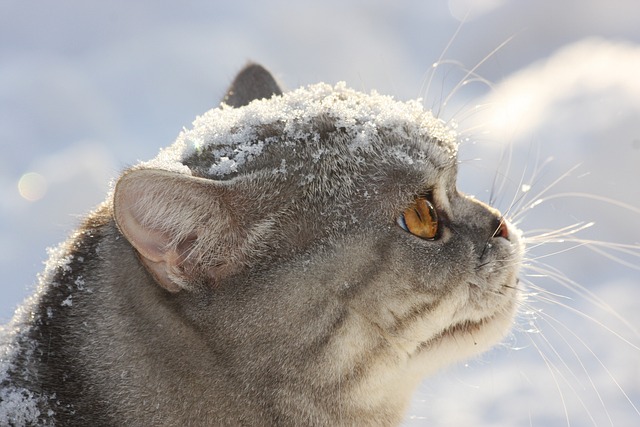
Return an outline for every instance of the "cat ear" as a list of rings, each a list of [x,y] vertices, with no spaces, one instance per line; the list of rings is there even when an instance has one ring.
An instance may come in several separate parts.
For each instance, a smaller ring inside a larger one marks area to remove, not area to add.
[[[188,287],[199,276],[213,274],[203,257],[203,243],[212,239],[227,240],[222,236],[232,232],[228,226],[229,218],[223,206],[224,185],[219,182],[161,170],[138,169],[125,173],[116,184],[114,195],[114,215],[117,225],[122,233],[137,251],[143,264],[162,287],[171,292],[176,292]],[[231,253],[233,248],[224,248],[224,244],[217,244]]]
[[[247,105],[254,100],[266,98],[270,98],[274,95],[282,95],[282,90],[272,75],[263,66],[253,63],[248,63],[238,74],[229,89],[223,100],[225,104],[236,108]]]

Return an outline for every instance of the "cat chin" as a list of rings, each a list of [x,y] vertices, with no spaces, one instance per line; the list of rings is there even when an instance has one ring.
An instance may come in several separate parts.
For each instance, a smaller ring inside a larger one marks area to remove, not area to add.
[[[462,360],[467,359],[485,351],[503,339],[511,329],[516,310],[516,301],[509,301],[509,304],[493,314],[480,320],[465,320],[446,328],[442,332],[421,344],[418,353],[420,361],[426,369],[425,376],[443,367]]]

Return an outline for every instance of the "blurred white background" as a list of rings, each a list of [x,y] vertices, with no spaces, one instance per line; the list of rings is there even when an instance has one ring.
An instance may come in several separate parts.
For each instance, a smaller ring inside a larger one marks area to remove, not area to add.
[[[124,167],[152,157],[198,115],[217,105],[234,74],[248,59],[269,67],[290,88],[320,81],[332,83],[343,80],[356,89],[393,95],[402,100],[420,97],[444,119],[455,121],[462,135],[460,188],[506,211],[521,195],[528,204],[539,199],[536,195],[570,170],[569,174],[541,197],[549,198],[535,207],[509,211],[522,213],[520,226],[534,235],[575,224],[596,222],[577,237],[626,245],[640,244],[640,4],[635,0],[566,0],[543,2],[498,0],[400,1],[248,2],[68,1],[45,2],[6,0],[0,1],[0,245],[0,322],[6,322],[19,302],[32,291],[47,248],[63,240],[86,212],[103,200],[110,182]],[[618,263],[597,252],[608,247],[566,242],[532,247],[525,281],[564,296],[549,304],[546,293],[529,296],[513,336],[495,350],[466,365],[455,367],[423,383],[413,403],[406,425],[459,426],[493,426],[640,425],[640,304],[639,258],[626,254]],[[577,292],[539,275],[542,262],[586,290]],[[469,84],[457,87],[470,69]]]

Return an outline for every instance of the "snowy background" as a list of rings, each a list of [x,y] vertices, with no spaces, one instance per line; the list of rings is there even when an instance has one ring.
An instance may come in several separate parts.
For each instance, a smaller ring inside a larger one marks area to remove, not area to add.
[[[320,81],[332,83],[343,80],[356,89],[378,91],[404,100],[420,97],[445,120],[455,120],[462,134],[460,188],[506,211],[515,201],[525,201],[512,211],[529,237],[576,224],[596,223],[559,244],[531,245],[530,266],[523,276],[532,286],[515,331],[497,350],[426,380],[417,394],[405,424],[445,426],[621,426],[640,425],[640,273],[637,268],[640,238],[640,4],[635,0],[508,1],[504,0],[395,1],[251,2],[66,1],[46,2],[2,0],[0,4],[0,215],[0,322],[7,322],[17,304],[30,293],[49,247],[64,239],[82,215],[103,199],[110,180],[124,167],[152,157],[199,114],[217,105],[233,75],[249,58],[267,65],[290,88]]]

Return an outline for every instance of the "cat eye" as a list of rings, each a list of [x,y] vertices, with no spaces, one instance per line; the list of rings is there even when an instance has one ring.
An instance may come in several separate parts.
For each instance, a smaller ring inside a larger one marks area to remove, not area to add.
[[[431,201],[425,196],[417,196],[414,201],[413,204],[409,207],[398,217],[397,222],[400,227],[406,231],[418,237],[429,240],[433,240],[438,237],[439,223],[436,209]]]

